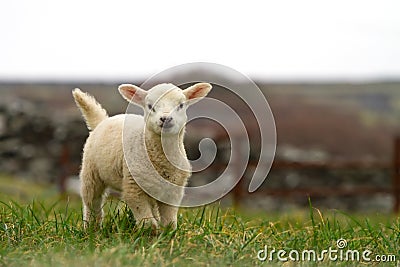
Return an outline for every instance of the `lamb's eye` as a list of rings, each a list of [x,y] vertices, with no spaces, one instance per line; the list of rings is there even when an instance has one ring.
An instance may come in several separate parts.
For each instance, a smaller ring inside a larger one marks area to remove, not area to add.
[[[155,111],[154,107],[150,104],[147,105],[147,106],[149,110],[150,110],[154,112]]]
[[[184,106],[183,102],[182,104],[181,102],[178,107],[178,110],[183,108]]]

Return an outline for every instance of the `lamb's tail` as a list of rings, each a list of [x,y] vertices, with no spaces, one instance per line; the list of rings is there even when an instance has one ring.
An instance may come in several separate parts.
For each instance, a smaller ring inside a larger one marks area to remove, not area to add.
[[[86,122],[87,126],[89,130],[94,130],[97,125],[108,117],[107,113],[95,99],[90,95],[81,91],[79,88],[75,88],[72,93],[75,100],[76,104],[80,110]]]

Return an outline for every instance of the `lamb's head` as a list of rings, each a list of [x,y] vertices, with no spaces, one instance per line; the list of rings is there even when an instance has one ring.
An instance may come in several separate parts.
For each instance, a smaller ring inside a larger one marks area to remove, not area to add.
[[[187,120],[186,111],[188,106],[204,97],[208,94],[212,87],[209,83],[198,83],[188,88],[183,90],[172,84],[159,84],[147,91],[144,90],[134,85],[128,84],[123,84],[118,87],[119,91],[124,98],[130,102],[140,106],[144,109],[147,130],[148,129],[158,134],[164,134],[171,135],[178,134],[185,125]]]

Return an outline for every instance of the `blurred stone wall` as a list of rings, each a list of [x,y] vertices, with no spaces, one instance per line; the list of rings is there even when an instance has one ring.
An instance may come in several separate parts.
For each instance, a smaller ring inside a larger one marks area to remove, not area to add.
[[[40,182],[50,182],[55,183],[66,173],[72,171],[65,169],[70,167],[77,169],[76,165],[79,166],[79,159],[83,144],[88,134],[88,132],[82,120],[78,120],[78,118],[72,118],[66,120],[67,116],[60,120],[48,109],[38,103],[30,102],[19,99],[14,99],[0,104],[0,169],[1,173],[23,178],[30,179]]]

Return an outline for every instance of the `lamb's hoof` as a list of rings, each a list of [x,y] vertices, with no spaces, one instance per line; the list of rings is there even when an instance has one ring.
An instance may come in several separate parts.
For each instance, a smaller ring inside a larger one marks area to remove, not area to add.
[[[158,235],[160,231],[158,223],[154,218],[150,218],[152,219],[146,219],[142,221],[143,222],[139,224],[139,229],[141,229],[145,232],[147,232],[154,236],[154,235]]]
[[[162,225],[162,230],[163,228],[164,232],[173,231],[177,229],[177,223],[175,222],[169,222],[171,223],[166,223]]]
[[[100,229],[100,225],[96,222],[93,222],[83,221],[83,227],[84,231],[88,232],[90,231],[95,232],[99,230]]]

